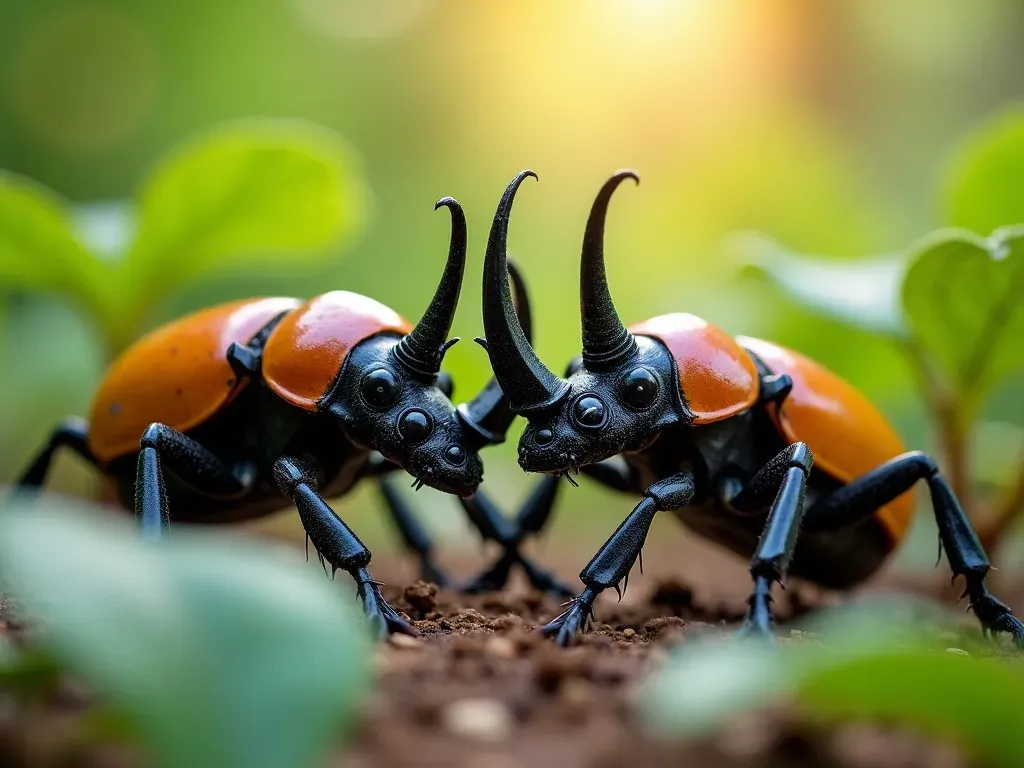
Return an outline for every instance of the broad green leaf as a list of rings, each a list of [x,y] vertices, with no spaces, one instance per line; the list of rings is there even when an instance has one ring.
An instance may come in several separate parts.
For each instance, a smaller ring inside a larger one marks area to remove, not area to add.
[[[970,229],[980,234],[988,233],[999,227],[1024,223],[1024,144],[1024,105],[1016,105],[986,122],[970,135],[954,153],[950,162],[943,187],[946,219],[952,225]]]
[[[186,282],[229,265],[250,264],[271,259],[278,261],[285,252],[290,259],[318,257],[352,237],[364,223],[368,198],[353,152],[337,135],[311,124],[284,120],[247,120],[229,123],[178,147],[156,167],[142,185],[139,202],[136,240],[129,253],[126,266],[130,283],[143,306]]]
[[[902,336],[905,328],[899,300],[901,283],[906,269],[906,259],[902,256],[880,256],[858,260],[834,260],[791,253],[770,239],[754,234],[743,234],[729,238],[728,247],[742,263],[756,269],[792,298],[810,309],[855,327],[890,336]]]
[[[1024,299],[1024,228],[1006,228],[985,239],[963,230],[948,230],[937,233],[923,242],[917,250],[903,286],[903,305],[914,335],[956,385],[969,411],[976,407],[993,384],[1012,371],[1024,370]]]
[[[80,240],[98,257],[114,262],[121,258],[133,239],[135,225],[133,208],[129,201],[117,199],[77,204],[72,209],[74,229]]]
[[[155,764],[167,768],[242,765],[252,768],[286,768],[310,765],[334,738],[367,683],[368,634],[364,621],[336,585],[269,547],[238,542],[214,533],[192,533],[178,528],[166,542],[141,543],[127,520],[70,509],[57,513],[40,502],[29,509],[8,508],[0,517],[0,572],[6,592],[15,595],[37,626],[36,638],[52,656],[99,691],[124,714],[149,749]]]
[[[790,700],[812,719],[898,722],[957,741],[995,765],[1016,765],[1024,742],[1024,714],[1018,704],[1024,692],[1024,671],[1018,665],[946,651],[926,617],[933,611],[919,611],[913,603],[901,607],[896,603],[880,611],[868,608],[825,612],[814,624],[811,639],[779,647],[743,642],[698,643],[680,648],[646,684],[640,698],[645,723],[656,733],[669,736],[694,736],[714,729],[739,712]],[[913,628],[921,620],[926,626]]]
[[[90,302],[95,299],[94,287],[102,281],[102,268],[74,235],[71,223],[62,204],[53,193],[28,179],[6,172],[0,172],[0,289],[24,289],[67,293]]]

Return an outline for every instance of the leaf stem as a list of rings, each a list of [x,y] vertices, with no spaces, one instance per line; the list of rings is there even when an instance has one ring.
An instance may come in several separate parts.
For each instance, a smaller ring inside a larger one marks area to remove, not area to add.
[[[965,404],[956,397],[915,339],[909,338],[904,340],[902,347],[910,360],[920,388],[925,397],[934,422],[947,478],[954,493],[970,517],[972,512],[968,474],[967,438],[969,430],[964,418]]]
[[[1011,481],[984,527],[978,531],[979,538],[985,550],[990,556],[1001,542],[1009,528],[1024,515],[1024,452],[1022,450],[1016,475]]]

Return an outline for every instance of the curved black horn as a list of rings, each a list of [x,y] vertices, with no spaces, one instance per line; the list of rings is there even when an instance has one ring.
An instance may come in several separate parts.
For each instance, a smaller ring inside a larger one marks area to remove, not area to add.
[[[467,403],[459,405],[457,410],[460,420],[478,436],[481,445],[502,443],[505,435],[515,418],[509,402],[496,378],[492,376],[477,396]],[[520,273],[513,262],[509,259],[507,266],[512,283],[515,312],[527,341],[532,341],[532,317],[526,285]]]
[[[459,203],[451,196],[437,201],[434,208],[448,207],[451,213],[452,228],[449,252],[445,268],[433,298],[418,323],[394,348],[395,357],[408,369],[416,374],[431,378],[439,372],[443,356],[450,344],[447,337],[452,325],[461,289],[466,259],[467,241],[467,228],[465,215]]]
[[[515,314],[508,279],[507,256],[507,231],[512,204],[520,184],[528,177],[538,178],[533,171],[523,171],[514,178],[501,198],[494,217],[487,245],[483,275],[483,318],[489,356],[494,373],[502,389],[509,399],[511,410],[520,413],[548,406],[560,400],[568,391],[569,385],[546,368],[534,352]]]
[[[623,180],[630,178],[639,184],[639,176],[633,170],[620,170],[605,182],[594,201],[587,223],[582,248],[580,282],[580,296],[583,354],[584,363],[588,368],[597,369],[614,367],[635,351],[636,341],[622,323],[617,313],[608,287],[604,261],[604,233],[607,210],[611,196]]]

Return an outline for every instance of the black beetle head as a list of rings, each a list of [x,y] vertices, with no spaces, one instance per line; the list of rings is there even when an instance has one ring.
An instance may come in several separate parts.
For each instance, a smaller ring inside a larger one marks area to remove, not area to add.
[[[542,364],[515,319],[506,278],[508,221],[514,196],[521,182],[533,172],[521,172],[508,187],[496,213],[487,250],[484,274],[484,322],[492,367],[515,412],[524,415],[529,421],[519,443],[519,462],[526,471],[560,473],[647,445],[661,430],[685,417],[674,360],[661,343],[646,337],[634,337],[621,322],[612,301],[605,274],[603,255],[603,234],[608,202],[616,187],[626,178],[639,179],[632,171],[620,171],[604,184],[592,207],[583,242],[580,293],[583,349],[581,358],[571,366],[566,379],[558,377]]]
[[[421,483],[462,497],[474,493],[482,478],[483,469],[478,450],[489,444],[501,442],[515,415],[495,380],[490,380],[476,397],[456,409],[452,401],[453,384],[450,376],[439,369],[445,353],[458,339],[448,340],[461,288],[465,264],[467,235],[465,217],[461,206],[451,197],[438,201],[434,208],[447,207],[452,215],[452,234],[447,263],[432,301],[415,327],[403,337],[384,332],[362,341],[351,350],[325,408],[343,420],[347,434],[359,444],[374,449],[412,474]],[[517,308],[525,325],[529,327],[529,310],[522,282],[516,282]]]
[[[450,398],[452,380],[445,374],[436,375],[431,382],[409,372],[396,354],[401,337],[381,334],[360,343],[350,354],[332,397],[329,409],[343,420],[347,432],[357,443],[375,450],[402,467],[422,483],[442,491],[462,496],[473,494],[482,479],[483,468],[475,435],[462,423]]]

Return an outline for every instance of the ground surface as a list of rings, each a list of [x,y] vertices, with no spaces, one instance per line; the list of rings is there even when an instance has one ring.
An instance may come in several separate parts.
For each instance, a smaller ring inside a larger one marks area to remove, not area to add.
[[[534,626],[555,616],[559,609],[558,601],[534,593],[465,597],[421,583],[390,591],[396,606],[417,620],[421,638],[396,638],[381,648],[377,659],[380,685],[369,705],[347,764],[359,766],[556,766],[560,768],[677,765],[710,766],[862,766],[871,768],[969,765],[953,747],[929,744],[905,734],[859,724],[824,731],[800,720],[783,710],[762,712],[733,721],[713,736],[696,743],[666,744],[646,733],[634,715],[639,684],[670,646],[706,632],[725,639],[740,616],[717,605],[709,610],[679,581],[661,580],[632,602],[602,606],[596,624],[576,648],[558,649],[535,633]],[[799,630],[780,633],[783,642],[801,642]],[[783,606],[784,613],[802,610],[800,604]]]
[[[374,574],[387,580],[386,595],[421,630],[420,638],[396,637],[377,648],[375,661],[378,684],[368,700],[352,744],[337,753],[336,764],[368,768],[387,766],[589,767],[682,765],[703,766],[824,766],[890,768],[970,766],[956,749],[862,723],[824,730],[801,721],[782,708],[737,719],[702,741],[682,744],[661,743],[645,732],[634,713],[638,689],[646,674],[673,645],[707,632],[725,639],[738,623],[749,583],[740,564],[711,550],[671,548],[660,553],[657,544],[649,546],[647,575],[634,574],[624,601],[617,603],[613,592],[597,602],[597,622],[576,648],[560,649],[537,635],[535,627],[559,613],[559,601],[534,592],[517,582],[507,592],[468,597],[411,579],[409,562],[393,557],[380,558]],[[70,684],[28,717],[16,716],[0,703],[0,765],[117,767],[142,765],[137,756],[118,750],[60,750],[54,746],[68,741],[88,699]],[[776,606],[781,619],[798,617],[817,606],[840,598],[793,584]],[[782,642],[802,641],[792,622],[779,627]],[[7,633],[22,632],[16,617],[8,611],[0,615]],[[567,564],[559,568],[569,581],[578,559],[568,546]],[[894,584],[892,576],[883,578],[882,587]]]

